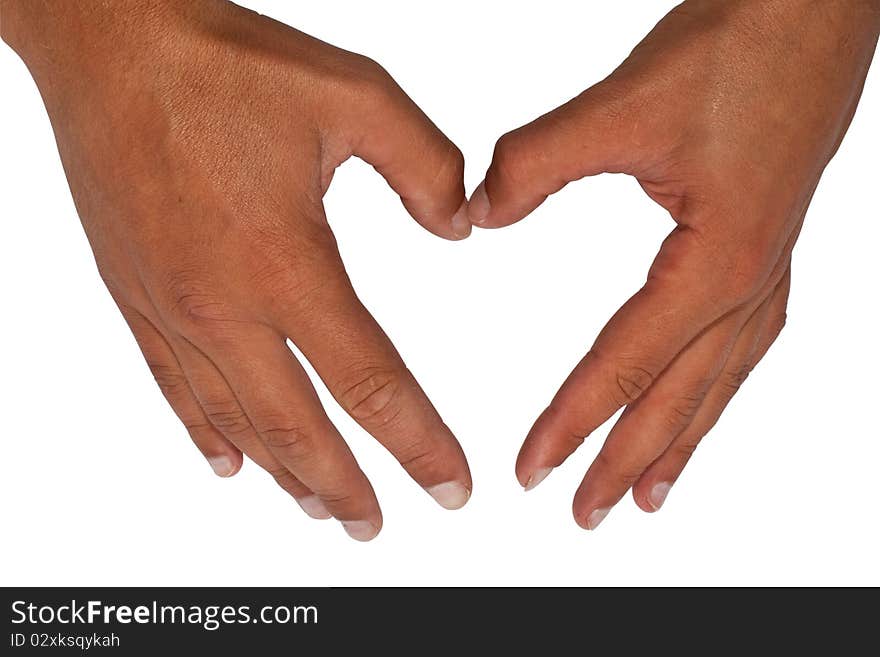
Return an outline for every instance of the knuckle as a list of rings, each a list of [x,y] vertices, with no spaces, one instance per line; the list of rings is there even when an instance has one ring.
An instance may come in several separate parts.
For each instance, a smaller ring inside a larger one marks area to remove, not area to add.
[[[379,62],[368,56],[358,53],[353,53],[351,61],[357,76],[362,79],[373,79],[378,82],[386,82],[391,80],[391,76],[388,72]]]
[[[465,159],[462,151],[455,145],[450,142],[450,159],[452,172],[456,180],[459,180],[463,178],[465,169]]]
[[[400,394],[405,375],[400,372],[381,368],[370,368],[356,374],[346,383],[338,388],[343,391],[339,394],[340,405],[356,420],[374,426],[382,426],[394,422],[401,413]]]
[[[434,178],[434,185],[443,189],[460,185],[463,179],[465,163],[463,154],[459,148],[450,142],[445,140],[444,146],[445,150],[443,155],[441,167],[438,170]]]
[[[741,302],[749,300],[759,293],[766,281],[766,267],[761,263],[750,257],[746,257],[736,262],[729,268],[727,276],[727,289],[732,301]]]
[[[436,163],[429,178],[425,180],[424,185],[423,198],[438,199],[446,199],[454,192],[451,197],[456,203],[455,207],[450,207],[444,202],[441,207],[437,207],[437,212],[451,213],[456,211],[463,196],[464,158],[459,148],[441,136],[425,144],[423,156]]]
[[[147,364],[158,386],[166,398],[173,399],[177,397],[188,389],[188,382],[186,378],[177,367],[165,364],[148,361]]]
[[[232,400],[220,400],[214,401],[203,402],[203,409],[208,420],[222,433],[227,435],[241,433],[247,431],[251,426],[248,418],[236,401]]]
[[[282,482],[288,482],[292,475],[288,469],[280,465],[271,465],[264,468],[277,482],[283,486]]]
[[[652,384],[654,380],[654,376],[651,371],[643,367],[631,364],[620,366],[616,369],[614,393],[615,401],[621,406],[627,405],[637,400]]]
[[[566,411],[567,405],[560,402],[559,398],[554,398],[542,414],[541,420],[549,425],[562,428],[557,439],[561,449],[568,454],[573,453],[584,443],[586,438],[595,428],[578,424],[572,420],[572,413]]]
[[[283,451],[290,457],[295,458],[309,452],[311,447],[311,440],[309,434],[301,427],[288,421],[266,419],[255,422],[255,429],[270,450]]]
[[[354,505],[356,501],[353,494],[340,488],[331,487],[326,489],[320,489],[320,496],[323,502],[327,503],[335,507],[349,507]]]
[[[345,87],[359,100],[371,104],[384,104],[391,96],[396,87],[396,83],[393,78],[384,67],[374,60],[361,54],[352,54],[348,61],[343,75]]]
[[[272,466],[265,469],[280,487],[291,495],[295,497],[302,494],[304,488],[289,470],[281,466]]]
[[[231,314],[225,304],[210,296],[189,294],[177,297],[174,302],[174,316],[180,324],[190,330],[196,329],[200,332],[206,332],[213,333],[220,330],[231,318]]]
[[[738,307],[752,300],[764,290],[771,275],[775,258],[765,241],[753,236],[723,235],[686,228],[678,228],[672,232],[652,265],[649,277],[658,284],[693,290],[719,309],[727,310]]]
[[[685,429],[692,422],[698,411],[704,399],[700,396],[689,396],[681,396],[669,405],[664,421],[666,428],[671,432],[676,434]]]
[[[286,490],[293,492],[295,488],[294,483],[296,481],[291,472],[285,467],[278,465],[266,467],[266,470],[280,486]]]
[[[209,431],[213,428],[210,423],[201,418],[189,418],[185,419],[181,418],[184,426],[190,434],[199,434],[207,430]]]
[[[685,461],[689,460],[696,450],[699,444],[699,440],[690,440],[686,441],[678,442],[669,447],[680,460]]]
[[[600,450],[596,458],[596,465],[606,472],[616,482],[627,488],[631,487],[638,481],[641,476],[643,471],[634,466],[626,464],[619,458],[614,457],[606,450]]]
[[[517,131],[512,131],[501,136],[496,143],[494,151],[492,168],[496,175],[507,183],[514,184],[527,178],[528,173],[526,168],[529,160],[525,153],[526,145],[521,133]]]
[[[165,287],[165,299],[170,322],[177,328],[187,333],[220,339],[232,328],[241,321],[232,307],[218,295],[208,290],[205,285],[197,282],[191,276],[173,275]]]
[[[433,471],[443,464],[437,453],[427,441],[421,440],[416,440],[401,449],[397,455],[398,460],[402,467],[409,472],[417,471],[422,472]]]
[[[720,276],[729,301],[734,304],[740,304],[752,299],[765,289],[777,259],[769,248],[768,240],[759,234],[747,237],[740,238],[741,245],[736,249],[725,248],[719,253],[715,253],[716,270]]]
[[[719,383],[726,392],[731,395],[739,390],[750,374],[753,366],[749,361],[734,368],[724,370],[719,379]]]
[[[702,277],[710,268],[714,258],[706,254],[706,246],[704,240],[698,232],[685,226],[677,226],[665,238],[659,251],[651,265],[648,276],[648,285],[655,285],[678,286],[690,284],[696,273]]]

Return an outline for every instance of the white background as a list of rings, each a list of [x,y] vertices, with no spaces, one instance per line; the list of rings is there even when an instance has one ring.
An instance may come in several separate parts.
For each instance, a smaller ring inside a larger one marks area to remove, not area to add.
[[[503,231],[478,231],[464,243],[447,243],[421,231],[371,168],[354,160],[340,169],[325,203],[352,278],[469,455],[475,482],[474,496],[462,512],[445,512],[406,477],[393,458],[343,414],[321,387],[331,417],[348,438],[384,506],[385,527],[378,540],[363,545],[348,539],[337,523],[312,521],[251,463],[231,481],[215,478],[164,401],[98,275],[71,201],[45,112],[24,65],[2,46],[0,124],[0,405],[0,582],[5,585],[413,585],[880,584],[877,468],[880,452],[876,407],[880,390],[876,267],[880,236],[877,206],[880,80],[873,70],[849,135],[823,178],[795,254],[789,325],[701,448],[660,512],[649,517],[627,497],[595,533],[579,530],[570,514],[572,494],[607,431],[607,426],[535,491],[524,495],[513,475],[514,458],[526,431],[612,312],[639,286],[671,221],[628,178],[605,176],[568,187],[521,224]],[[497,136],[548,110],[606,75],[672,6],[673,2],[352,2],[249,2],[252,7],[333,43],[377,58],[466,154],[468,190],[481,179]]]

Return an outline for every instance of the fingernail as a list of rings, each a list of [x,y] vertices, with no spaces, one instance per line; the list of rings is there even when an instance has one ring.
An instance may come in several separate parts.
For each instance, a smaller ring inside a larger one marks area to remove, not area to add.
[[[223,455],[219,456],[208,457],[207,460],[217,476],[224,477],[228,477],[232,475],[234,470],[234,465],[229,457]]]
[[[660,482],[662,483],[655,484],[651,490],[648,497],[648,501],[650,505],[655,511],[660,509],[664,502],[671,488],[671,484],[667,482]]]
[[[425,488],[426,490],[435,500],[442,507],[449,510],[455,510],[464,506],[470,497],[470,491],[462,483],[455,481],[450,481]]]
[[[586,520],[587,530],[595,530],[608,514],[610,511],[610,507],[595,509]]]
[[[358,541],[366,542],[372,540],[378,533],[378,529],[372,522],[362,520],[356,521],[340,521],[343,527],[350,537]]]
[[[331,517],[331,515],[322,502],[316,495],[311,495],[296,500],[306,514],[315,519],[327,519]]]
[[[528,492],[536,487],[549,475],[553,468],[539,468],[530,475],[524,487],[524,491]]]
[[[473,193],[468,205],[468,217],[470,222],[475,225],[482,225],[487,219],[490,209],[490,203],[485,188],[485,181],[480,183]]]
[[[472,228],[470,220],[468,217],[468,208],[467,203],[465,200],[452,218],[452,230],[457,239],[465,239],[470,235]]]

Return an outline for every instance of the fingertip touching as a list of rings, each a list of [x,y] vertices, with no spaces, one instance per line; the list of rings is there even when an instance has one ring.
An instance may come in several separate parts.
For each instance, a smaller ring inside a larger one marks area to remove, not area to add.
[[[547,197],[557,192],[570,182],[604,172],[621,172],[627,170],[633,147],[633,134],[619,134],[619,123],[614,120],[615,113],[608,110],[609,105],[621,103],[620,99],[611,99],[598,85],[530,123],[499,137],[495,146],[492,161],[483,180],[471,196],[468,215],[472,224],[482,228],[500,228],[522,220],[545,201]]]
[[[380,173],[399,196],[410,215],[427,230],[440,237],[451,240],[465,239],[471,232],[464,187],[464,159],[460,150],[421,110],[386,73],[367,77],[379,79],[379,83],[368,85],[366,92],[361,85],[356,101],[346,108],[353,154],[367,161]]]

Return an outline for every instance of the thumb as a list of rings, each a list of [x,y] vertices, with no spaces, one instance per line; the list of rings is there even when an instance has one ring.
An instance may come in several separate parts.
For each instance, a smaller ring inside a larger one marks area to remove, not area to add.
[[[464,162],[461,152],[406,94],[386,71],[369,59],[367,68],[353,102],[347,105],[345,127],[351,153],[370,163],[385,179],[399,196],[410,215],[426,229],[443,238],[457,240],[466,238],[471,232],[463,184]]]
[[[469,205],[469,219],[475,225],[486,228],[500,228],[519,221],[541,204],[549,196],[575,180],[604,172],[631,172],[631,162],[639,140],[636,134],[637,125],[625,125],[629,114],[624,100],[606,81],[596,85],[570,101],[526,125],[504,135],[497,141],[492,161],[483,181],[473,193]]]

